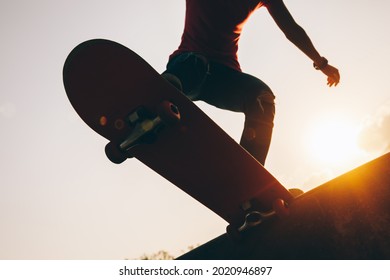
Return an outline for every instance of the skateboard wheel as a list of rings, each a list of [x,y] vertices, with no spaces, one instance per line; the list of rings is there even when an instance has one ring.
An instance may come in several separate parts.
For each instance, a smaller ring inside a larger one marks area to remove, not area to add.
[[[105,150],[105,152],[108,159],[112,162],[116,164],[119,164],[123,162],[127,159],[127,156],[121,151],[119,147],[117,147],[114,143],[110,142],[106,145]]]
[[[281,217],[282,218],[287,217],[289,214],[289,210],[284,200],[280,199],[276,199],[273,203],[273,208],[277,216]]]
[[[230,223],[226,228],[226,233],[229,238],[233,241],[236,242],[241,241],[242,237],[242,236],[238,229],[232,225]]]
[[[163,101],[159,106],[158,110],[158,114],[162,121],[170,125],[179,122],[181,117],[180,114],[178,107],[176,105],[169,101]]]
[[[300,189],[296,188],[292,188],[290,189],[289,190],[289,191],[294,198],[295,198],[303,194],[304,192]]]

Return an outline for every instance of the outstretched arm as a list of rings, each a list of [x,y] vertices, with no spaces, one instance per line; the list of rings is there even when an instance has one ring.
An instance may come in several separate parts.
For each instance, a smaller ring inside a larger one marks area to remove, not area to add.
[[[309,37],[303,28],[295,22],[295,21],[285,5],[282,0],[269,0],[265,1],[265,5],[275,22],[285,35],[289,41],[290,41],[295,45],[312,60],[317,69],[321,70],[328,78],[328,85],[331,86],[335,85],[335,86],[339,83],[340,77],[338,69],[328,64],[327,60],[319,54]]]

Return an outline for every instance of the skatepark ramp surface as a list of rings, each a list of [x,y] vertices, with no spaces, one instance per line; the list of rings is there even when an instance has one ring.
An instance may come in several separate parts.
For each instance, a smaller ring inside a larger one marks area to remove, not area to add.
[[[383,156],[334,179],[296,198],[290,206],[290,215],[282,219],[275,217],[243,233],[239,239],[229,237],[226,233],[220,236],[178,258],[179,259],[272,259],[276,260],[295,259],[319,259],[323,260],[336,259],[390,259],[390,153]]]

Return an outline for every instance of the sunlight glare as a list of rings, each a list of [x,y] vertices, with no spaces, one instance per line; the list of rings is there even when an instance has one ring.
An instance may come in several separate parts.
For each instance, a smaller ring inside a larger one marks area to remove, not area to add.
[[[357,142],[359,130],[357,126],[339,119],[328,119],[318,123],[313,127],[309,133],[309,152],[319,161],[326,164],[336,166],[343,165],[354,159],[359,154],[359,150]]]

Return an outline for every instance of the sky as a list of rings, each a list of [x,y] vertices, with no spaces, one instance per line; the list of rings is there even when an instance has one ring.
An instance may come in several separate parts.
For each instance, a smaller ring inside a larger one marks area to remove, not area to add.
[[[82,122],[67,100],[62,81],[62,68],[67,55],[78,44],[91,38],[106,38],[122,43],[139,54],[159,72],[163,71],[169,55],[178,46],[183,28],[185,7],[185,0],[125,1],[96,1],[2,0],[0,4],[0,137],[0,259],[132,259],[164,249],[174,256],[180,256],[188,247],[202,244],[224,232],[226,225],[225,221],[136,160],[128,160],[120,165],[114,165],[105,157],[104,148],[106,141]],[[273,139],[265,167],[287,188],[311,189],[370,160],[390,151],[390,86],[388,79],[390,37],[388,33],[390,2],[381,0],[364,1],[360,0],[330,0],[326,1],[284,0],[297,22],[306,30],[318,51],[340,70],[341,82],[335,89],[326,87],[326,77],[312,68],[312,62],[286,39],[264,8],[257,11],[244,28],[240,44],[239,57],[243,71],[259,77],[269,85],[277,97],[277,109]],[[199,101],[198,105],[238,142],[243,126],[243,115],[220,110]]]

